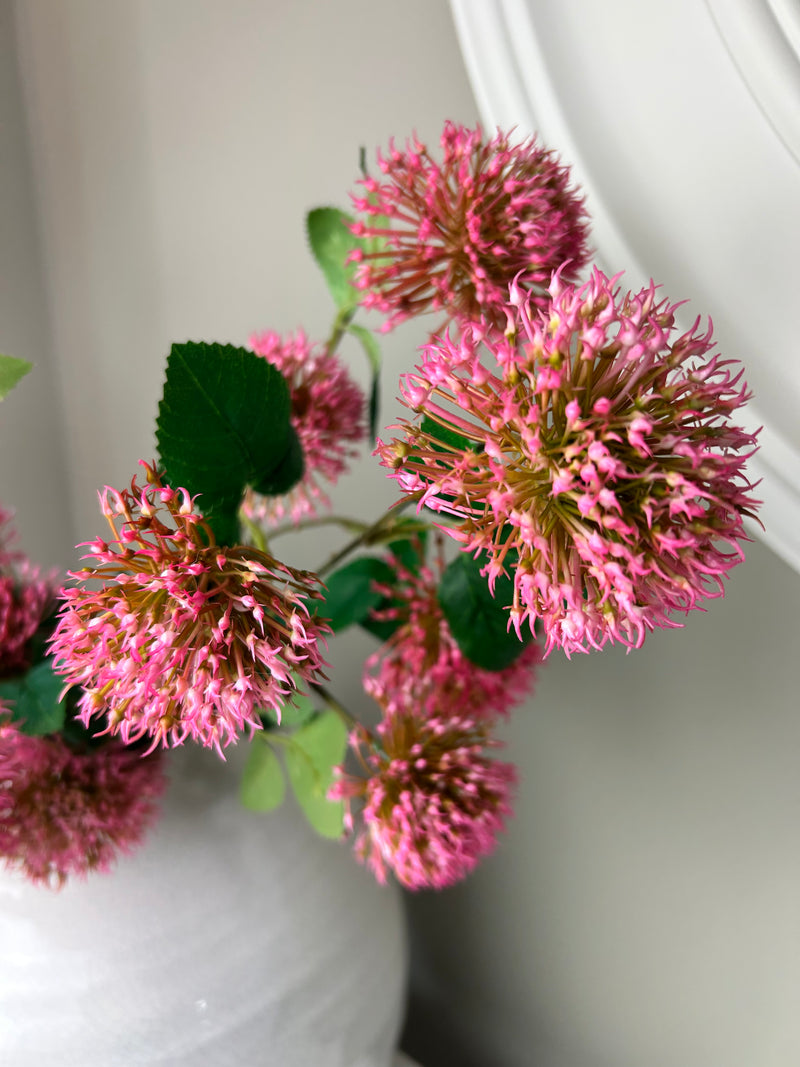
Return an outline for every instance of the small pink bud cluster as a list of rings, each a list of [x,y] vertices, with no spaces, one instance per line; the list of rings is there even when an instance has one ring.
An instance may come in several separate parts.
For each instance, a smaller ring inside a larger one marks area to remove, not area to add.
[[[483,857],[494,850],[497,836],[511,812],[511,794],[515,778],[514,767],[487,756],[485,750],[498,744],[489,737],[489,724],[483,719],[461,715],[447,708],[443,714],[418,714],[415,709],[389,712],[389,698],[376,679],[369,679],[366,688],[386,712],[374,740],[361,725],[354,730],[350,746],[360,755],[367,777],[353,778],[341,772],[329,795],[349,801],[356,797],[363,799],[362,828],[356,840],[356,854],[367,863],[382,883],[391,869],[401,884],[410,889],[443,888],[463,879]]]
[[[569,172],[552,152],[541,147],[534,138],[516,145],[502,132],[487,142],[480,128],[470,129],[447,121],[441,136],[442,162],[437,163],[416,136],[401,151],[391,141],[388,154],[377,154],[383,181],[368,176],[362,180],[363,194],[351,197],[360,217],[353,226],[354,235],[368,239],[367,250],[359,249],[350,257],[358,264],[355,280],[364,307],[375,308],[388,315],[383,330],[388,330],[409,317],[430,310],[444,311],[448,317],[480,319],[501,330],[505,325],[509,281],[517,275],[535,293],[541,293],[559,266],[575,278],[587,261],[587,230],[583,201],[569,184]]]
[[[333,485],[346,470],[348,463],[357,453],[353,446],[363,440],[365,433],[365,400],[362,392],[336,356],[329,354],[323,345],[313,345],[301,330],[284,338],[272,331],[253,334],[248,342],[251,350],[262,356],[282,373],[289,387],[291,406],[291,423],[297,434],[303,452],[305,467],[301,481],[286,496],[266,497],[251,491],[245,496],[244,512],[252,521],[263,523],[281,519],[287,513],[295,522],[316,512],[318,506],[329,506],[330,502],[320,483],[321,479]]]
[[[246,729],[259,728],[261,711],[279,711],[301,682],[315,677],[325,665],[321,650],[327,628],[309,615],[306,600],[319,596],[312,574],[294,570],[252,547],[217,547],[212,533],[186,491],[164,485],[154,467],[143,463],[148,484],[141,489],[134,479],[129,490],[106,489],[100,500],[115,539],[108,543],[99,538],[88,546],[97,566],[70,575],[84,585],[66,589],[52,645],[56,669],[83,691],[78,704],[84,724],[95,716],[107,716],[107,731],[129,742],[151,737],[152,747],[194,740],[220,750]],[[158,517],[166,511],[170,525]]]
[[[58,888],[69,876],[84,876],[91,870],[107,871],[119,853],[129,853],[138,845],[158,814],[158,801],[166,786],[159,754],[146,756],[115,741],[89,747],[74,747],[60,735],[26,736],[0,712],[0,857],[9,867],[22,871],[31,881]]]
[[[465,326],[457,339],[442,338],[425,347],[423,364],[403,380],[403,398],[408,407],[465,439],[464,445],[448,443],[417,424],[404,422],[402,440],[379,444],[377,452],[404,492],[457,521],[443,528],[472,553],[485,552],[485,572],[492,587],[498,575],[513,569],[514,593],[509,619],[519,634],[523,623],[542,620],[547,652],[557,645],[568,653],[602,647],[609,639],[637,648],[655,626],[678,626],[672,615],[698,607],[704,598],[722,595],[726,572],[742,559],[743,519],[757,509],[743,465],[756,448],[756,437],[734,424],[731,417],[749,398],[740,367],[712,352],[711,331],[691,330],[675,338],[675,305],[657,299],[655,286],[622,296],[615,279],[595,270],[587,283],[577,288],[554,276],[549,307],[539,312],[531,299],[513,291],[508,313],[514,329],[500,339]]]
[[[510,666],[498,671],[489,671],[474,664],[462,653],[444,616],[437,593],[443,567],[441,556],[435,570],[424,565],[416,575],[395,560],[396,584],[377,589],[395,602],[394,606],[375,613],[379,618],[401,620],[392,637],[365,663],[365,684],[374,676],[389,714],[413,708],[419,716],[435,715],[441,711],[442,695],[446,693],[448,704],[460,714],[490,723],[498,716],[507,715],[510,709],[532,693],[537,664],[541,661],[541,651],[535,642],[526,646]]]
[[[44,576],[21,553],[9,547],[15,538],[13,531],[4,531],[0,543],[0,679],[25,671],[29,666],[29,648],[31,639],[42,622],[55,606],[55,574]],[[9,524],[11,515],[0,508],[0,528]]]

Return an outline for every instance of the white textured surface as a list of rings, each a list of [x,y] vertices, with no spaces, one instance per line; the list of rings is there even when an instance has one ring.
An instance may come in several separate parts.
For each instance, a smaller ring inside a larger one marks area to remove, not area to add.
[[[250,815],[238,806],[233,768],[220,766],[209,753],[177,753],[181,774],[173,783],[162,822],[143,850],[121,863],[115,873],[71,884],[58,894],[36,888],[9,873],[0,874],[0,1063],[9,1067],[273,1067],[389,1067],[403,1008],[405,965],[404,931],[398,894],[379,887],[343,846],[316,838],[290,804],[268,816]]]

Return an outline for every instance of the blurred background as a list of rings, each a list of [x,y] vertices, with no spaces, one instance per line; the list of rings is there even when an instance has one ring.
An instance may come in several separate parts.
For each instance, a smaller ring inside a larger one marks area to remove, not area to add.
[[[15,509],[23,546],[42,565],[70,566],[75,543],[99,533],[96,492],[102,484],[124,485],[154,449],[153,426],[169,344],[184,339],[243,342],[254,329],[303,329],[314,339],[327,336],[333,308],[306,246],[302,219],[311,206],[345,206],[358,174],[358,153],[416,133],[434,146],[446,118],[473,125],[480,117],[449,5],[441,0],[311,2],[307,0],[0,0],[2,139],[0,349],[36,365],[0,411],[0,502]],[[520,773],[517,815],[495,854],[464,886],[408,898],[413,973],[404,1046],[426,1067],[794,1067],[800,1060],[800,723],[798,688],[800,577],[783,555],[754,540],[722,599],[678,629],[655,634],[633,655],[616,649],[567,661],[554,653],[542,671],[534,699],[517,711],[505,734]],[[673,242],[664,265],[674,300],[691,295],[693,313],[720,315],[731,339],[743,345],[725,309],[698,303],[713,296],[709,270]],[[370,518],[394,499],[392,485],[367,454],[334,493],[336,510]],[[396,414],[397,375],[412,366],[427,323],[403,326],[384,339],[383,424]],[[337,690],[347,705],[364,707],[358,676],[371,639],[347,633],[332,648]],[[725,254],[752,258],[765,206],[740,203],[730,225],[744,234]],[[795,394],[774,386],[759,368],[782,434],[797,434]],[[646,80],[647,56],[637,51],[641,65],[628,82],[617,80],[609,107],[622,116]],[[322,533],[293,544],[291,562],[312,566],[330,547]],[[638,261],[649,265],[665,252],[637,219],[632,231]],[[689,43],[654,37],[651,47],[700,61]],[[343,349],[362,382],[368,377],[359,351]],[[770,357],[797,365],[796,351],[778,351],[770,336]],[[774,321],[771,308],[760,301],[748,321]],[[625,53],[625,27],[618,28],[613,69]],[[631,171],[621,155],[605,186]],[[682,159],[684,188],[693,188],[692,160]],[[556,42],[569,62],[569,23]],[[587,114],[602,107],[588,85]],[[798,285],[782,273],[772,292]]]

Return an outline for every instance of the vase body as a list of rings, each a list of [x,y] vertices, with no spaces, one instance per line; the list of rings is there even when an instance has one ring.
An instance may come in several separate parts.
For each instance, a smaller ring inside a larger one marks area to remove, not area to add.
[[[399,893],[377,885],[343,845],[316,837],[293,802],[266,816],[246,812],[237,801],[239,752],[223,763],[211,753],[190,749],[170,754],[170,785],[161,820],[135,855],[121,858],[112,873],[71,882],[57,892],[33,886],[15,872],[0,872],[0,1062],[7,1067],[273,1067],[389,1067],[402,1017],[406,962],[405,934]]]

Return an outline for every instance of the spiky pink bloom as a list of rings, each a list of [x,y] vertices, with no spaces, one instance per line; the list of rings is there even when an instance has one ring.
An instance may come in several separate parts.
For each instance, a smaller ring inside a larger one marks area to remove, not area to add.
[[[463,879],[496,845],[498,836],[511,812],[511,792],[516,778],[514,766],[486,756],[485,750],[500,744],[491,738],[487,721],[444,711],[438,715],[420,715],[414,709],[394,710],[378,725],[376,740],[360,725],[350,739],[367,772],[367,778],[350,777],[341,769],[329,795],[350,802],[356,797],[363,798],[362,828],[356,840],[355,854],[368,864],[381,884],[391,869],[400,883],[410,889],[443,888]],[[385,709],[388,697],[374,678],[366,687]]]
[[[461,651],[444,616],[437,593],[444,562],[440,559],[435,569],[424,565],[416,575],[395,560],[396,583],[378,590],[396,603],[378,613],[379,618],[400,620],[400,625],[388,641],[366,661],[364,670],[365,686],[375,679],[387,713],[403,712],[411,706],[421,716],[441,714],[443,692],[448,704],[465,717],[488,721],[499,715],[507,715],[511,708],[532,693],[537,665],[541,659],[541,651],[536,643],[528,644],[510,666],[498,671],[485,670],[468,660]]]
[[[130,490],[105,489],[99,499],[115,538],[109,544],[99,538],[89,544],[90,554],[99,565],[70,575],[86,585],[66,589],[52,644],[56,669],[83,691],[79,701],[80,717],[85,724],[94,716],[107,716],[107,731],[130,743],[148,735],[153,744],[180,744],[188,738],[219,750],[246,729],[260,728],[259,712],[274,709],[277,714],[302,681],[316,677],[324,665],[321,649],[328,628],[309,615],[306,600],[320,596],[311,574],[293,569],[252,547],[217,547],[212,532],[186,491],[164,485],[153,467],[144,463],[148,485],[141,489],[133,479]],[[169,525],[159,517],[165,512]]]
[[[468,327],[457,341],[446,338],[426,347],[422,366],[404,379],[404,403],[474,443],[478,451],[441,441],[415,424],[404,424],[404,440],[379,445],[377,452],[405,492],[415,494],[423,504],[459,520],[449,531],[471,553],[486,552],[489,584],[505,569],[513,570],[514,596],[509,618],[519,633],[523,623],[542,619],[548,653],[556,645],[568,653],[602,647],[609,639],[638,647],[653,627],[678,625],[671,613],[696,608],[703,598],[723,595],[726,572],[743,558],[740,542],[747,539],[742,520],[757,508],[743,466],[756,447],[756,437],[733,424],[730,416],[749,399],[738,364],[712,353],[711,327],[673,337],[675,305],[657,299],[655,286],[621,296],[616,280],[597,270],[580,289],[553,278],[551,307],[539,314],[516,288],[510,308],[519,336],[485,341],[493,366],[482,364],[480,345]]]
[[[363,440],[366,432],[364,395],[337,357],[327,352],[324,345],[314,344],[300,331],[285,337],[271,331],[253,334],[248,341],[251,350],[262,356],[282,373],[289,387],[291,407],[291,421],[303,450],[305,467],[302,479],[287,495],[274,497],[265,497],[252,491],[247,493],[244,504],[245,514],[253,521],[262,523],[280,519],[287,514],[296,522],[316,512],[319,506],[331,506],[320,481],[335,484],[357,452],[353,446]]]
[[[27,736],[0,713],[0,856],[8,866],[22,871],[31,881],[57,887],[71,876],[85,877],[90,870],[108,871],[118,853],[131,853],[158,815],[158,801],[166,785],[159,754],[146,756],[115,741],[81,748],[72,746],[61,735]]]
[[[587,226],[583,201],[569,183],[569,169],[561,165],[556,155],[540,146],[534,137],[517,145],[502,131],[487,142],[480,127],[472,129],[447,121],[441,136],[442,163],[435,162],[425,145],[414,136],[401,151],[391,141],[388,154],[377,153],[383,182],[367,176],[361,182],[365,195],[351,197],[360,217],[352,227],[355,235],[380,242],[371,250],[358,250],[350,257],[359,264],[355,277],[362,305],[388,314],[383,330],[389,330],[408,317],[430,310],[444,310],[448,317],[480,318],[499,328],[505,327],[508,286],[516,275],[536,294],[541,294],[555,270],[563,265],[569,277],[575,277],[587,261]]]
[[[55,606],[55,574],[43,575],[20,551],[10,548],[16,536],[12,530],[3,530],[0,534],[0,678],[20,673],[29,667],[29,645],[40,624]],[[0,529],[10,523],[11,515],[0,508]]]

